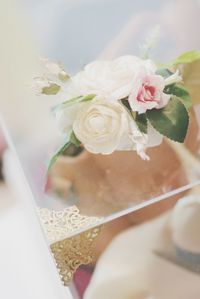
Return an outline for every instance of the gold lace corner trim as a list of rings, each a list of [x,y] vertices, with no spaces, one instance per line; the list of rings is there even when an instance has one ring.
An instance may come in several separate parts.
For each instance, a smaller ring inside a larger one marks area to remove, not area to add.
[[[101,227],[100,226],[93,228],[80,234],[66,239],[55,243],[51,245],[51,249],[54,256],[59,273],[64,286],[68,286],[72,280],[74,274],[79,267],[79,266],[89,264],[93,261],[93,255],[92,246],[95,240],[100,233]]]
[[[50,244],[66,239],[72,235],[77,233],[81,230],[86,230],[91,227],[99,224],[103,218],[81,215],[79,210],[76,206],[72,206],[61,210],[54,210],[46,208],[39,208],[38,211],[39,217],[44,230],[48,240],[49,240]]]
[[[66,208],[62,210],[53,210],[46,208],[39,208],[38,211],[39,217],[47,238],[50,243],[51,250],[54,256],[59,273],[64,285],[68,286],[72,279],[75,272],[80,265],[84,265],[88,264],[92,262],[93,258],[92,246],[94,241],[99,234],[102,226],[97,226],[103,218],[96,217],[92,217],[81,215],[79,210],[76,206],[72,206]],[[86,231],[80,233],[78,232],[84,230]]]

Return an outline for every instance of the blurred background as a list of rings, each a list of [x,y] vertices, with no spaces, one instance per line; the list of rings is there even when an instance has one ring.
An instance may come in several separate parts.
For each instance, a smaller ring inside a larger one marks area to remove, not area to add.
[[[110,0],[106,1],[100,0],[93,1],[85,0],[43,0],[39,1],[21,0],[2,0],[0,9],[1,25],[0,31],[1,35],[0,59],[1,71],[0,77],[1,87],[1,110],[3,115],[12,125],[13,130],[24,130],[30,128],[30,121],[33,125],[34,115],[38,115],[40,109],[42,115],[48,109],[42,110],[45,101],[37,102],[30,87],[32,80],[39,72],[39,57],[47,57],[51,60],[61,62],[72,75],[90,61],[97,58],[112,58],[123,54],[140,54],[140,46],[144,43],[145,39],[155,26],[160,26],[160,38],[158,44],[152,52],[152,57],[161,61],[166,61],[189,49],[198,49],[200,41],[198,36],[200,4],[198,0],[186,1],[188,0],[165,1],[153,0],[148,2],[144,0],[138,1],[124,0],[122,4],[121,0]],[[38,116],[39,125],[41,128],[41,120]]]
[[[193,49],[200,50],[200,0],[153,0],[149,1],[143,0],[11,0],[0,0],[0,7],[0,116],[4,130],[0,129],[0,152],[1,166],[7,143],[13,148],[28,179],[34,199],[39,206],[55,206],[54,199],[46,198],[43,193],[46,160],[51,154],[59,141],[53,120],[49,112],[49,107],[53,104],[52,100],[36,97],[31,87],[33,78],[40,74],[41,68],[39,57],[47,57],[54,62],[61,62],[69,73],[73,74],[89,62],[98,58],[108,59],[127,54],[138,55],[147,36],[156,26],[160,26],[160,37],[158,43],[152,52],[152,56],[155,60],[164,62],[174,58],[185,51]],[[9,178],[14,171],[12,159],[5,158],[4,171],[1,171],[0,200],[0,229],[3,245],[0,254],[6,256],[8,247],[12,249],[14,245],[10,239],[6,230],[9,222],[10,232],[18,218],[9,215],[5,223],[4,211],[8,210],[5,205],[12,206],[12,196],[13,182],[7,186],[3,177]],[[6,271],[8,276],[12,265],[8,266],[4,261],[0,259],[0,267]],[[39,299],[38,294],[32,297],[28,291],[25,298],[35,298]],[[18,225],[18,231],[23,230],[26,222]],[[198,299],[200,295],[197,291],[192,299]],[[63,207],[63,203],[61,202],[56,206]],[[13,275],[11,282],[16,281]],[[28,212],[24,209],[24,215]],[[37,170],[40,169],[39,176]]]
[[[152,0],[148,2],[144,1],[120,0],[97,1],[81,0],[45,0],[38,1],[22,0],[2,0],[0,5],[0,32],[1,36],[0,59],[1,70],[0,74],[1,94],[0,100],[1,114],[22,165],[27,170],[26,174],[29,178],[36,193],[38,192],[38,175],[29,170],[35,166],[30,164],[30,154],[36,160],[35,167],[46,168],[45,162],[60,142],[53,119],[49,112],[49,107],[54,104],[53,100],[35,96],[31,87],[33,78],[41,73],[40,57],[48,57],[51,61],[61,62],[69,73],[73,74],[90,61],[97,58],[111,58],[127,54],[139,55],[147,36],[159,25],[160,31],[160,37],[157,44],[152,52],[152,57],[157,61],[167,61],[190,49],[200,49],[199,26],[200,2],[196,0],[189,1],[185,0],[167,1]],[[4,148],[3,141],[0,148]],[[37,198],[42,194],[37,194]]]
[[[139,1],[125,0],[110,0],[106,1],[100,0],[93,1],[87,0],[37,0],[33,1],[27,0],[2,0],[0,5],[1,31],[0,63],[1,67],[1,110],[9,123],[13,123],[12,127],[24,130],[35,117],[30,117],[38,103],[33,96],[30,86],[33,78],[39,73],[39,57],[47,57],[51,60],[61,62],[72,75],[90,61],[97,58],[112,58],[123,54],[140,54],[140,48],[145,39],[155,26],[160,26],[160,39],[158,44],[152,52],[152,57],[162,61],[166,61],[189,49],[198,49],[200,41],[198,36],[200,4],[198,0],[173,0],[165,1],[153,0],[148,2],[144,0]],[[40,108],[35,115],[41,110],[41,114],[45,112],[41,109],[45,101],[40,102]],[[25,107],[18,110],[19,105]]]

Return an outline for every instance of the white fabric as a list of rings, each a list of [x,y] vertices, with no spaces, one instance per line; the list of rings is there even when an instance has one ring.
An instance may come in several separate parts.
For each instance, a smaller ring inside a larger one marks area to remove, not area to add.
[[[173,232],[173,237],[174,241],[179,247],[194,253],[200,253],[200,194],[198,195],[191,195],[186,197],[179,201],[173,211],[171,224]]]
[[[196,299],[200,298],[200,276],[188,271],[183,268],[165,260],[155,255],[153,251],[161,245],[163,247],[167,246],[171,232],[168,223],[170,214],[166,214],[150,222],[128,230],[117,236],[102,256],[101,256],[90,284],[83,299],[145,299],[149,298],[162,299]]]
[[[62,285],[57,270],[41,228],[39,221],[36,215],[35,206],[32,201],[31,195],[29,192],[21,172],[15,159],[10,153],[7,153],[5,161],[6,177],[9,183],[9,188],[4,185],[0,185],[0,298],[5,299],[72,299],[69,290]]]

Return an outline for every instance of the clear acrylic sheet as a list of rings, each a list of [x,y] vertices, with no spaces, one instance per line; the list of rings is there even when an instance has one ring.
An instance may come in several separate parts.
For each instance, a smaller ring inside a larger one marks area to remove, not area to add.
[[[26,39],[30,42],[30,36],[34,46],[30,49],[23,41],[21,48],[26,52],[26,56],[12,57],[25,72],[20,78],[23,88],[16,83],[10,91],[8,88],[2,106],[2,113],[6,129],[11,143],[16,152],[38,207],[59,211],[73,206],[77,206],[81,216],[87,216],[89,220],[86,224],[77,227],[67,235],[72,235],[97,224],[106,222],[136,210],[144,206],[177,194],[199,183],[200,178],[199,165],[199,126],[200,117],[198,104],[194,109],[192,117],[192,127],[188,135],[185,146],[180,147],[176,144],[169,144],[166,140],[161,147],[150,151],[151,162],[143,162],[133,153],[128,153],[127,158],[133,163],[129,170],[132,174],[125,177],[126,169],[121,170],[120,164],[114,169],[114,161],[125,161],[127,154],[117,153],[113,159],[99,157],[97,163],[98,167],[102,162],[105,167],[104,171],[110,172],[108,183],[103,181],[103,188],[112,186],[113,192],[106,194],[106,200],[98,200],[97,195],[101,191],[93,178],[92,187],[88,189],[83,198],[76,196],[76,192],[67,197],[63,196],[46,187],[47,182],[46,167],[48,160],[61,141],[49,108],[53,105],[51,99],[34,97],[30,86],[31,82],[31,75],[36,77],[40,70],[35,63],[37,54],[48,57],[52,60],[62,62],[67,70],[73,73],[80,69],[91,60],[98,58],[111,58],[126,54],[140,54],[140,46],[144,41],[146,36],[158,25],[160,26],[160,39],[152,53],[152,57],[159,61],[168,61],[186,50],[195,49],[200,49],[199,24],[200,5],[198,1],[136,1],[126,0],[122,2],[118,0],[104,1],[83,1],[22,1],[21,8],[27,25],[26,32],[31,35]],[[79,174],[78,185],[88,185],[95,172],[90,161]],[[18,73],[15,69],[11,77],[14,83],[18,81]],[[195,101],[198,101],[198,82],[195,81]],[[10,108],[9,102],[12,98],[14,107]],[[127,194],[123,194],[127,187]],[[133,180],[133,186],[129,188]],[[85,172],[85,167],[89,170]],[[32,48],[36,49],[34,53]]]

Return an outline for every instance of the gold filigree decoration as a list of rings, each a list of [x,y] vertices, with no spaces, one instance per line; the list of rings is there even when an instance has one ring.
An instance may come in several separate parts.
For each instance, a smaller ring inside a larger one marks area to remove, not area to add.
[[[91,263],[93,259],[92,246],[95,239],[98,235],[100,231],[100,226],[96,226],[101,222],[103,218],[96,217],[92,217],[81,215],[79,210],[76,206],[72,206],[58,211],[45,208],[39,208],[38,212],[42,225],[51,247],[61,279],[66,287],[69,284],[73,277],[73,275],[80,265],[87,264]],[[84,230],[84,232],[79,233],[79,232]]]
[[[38,211],[40,220],[42,224],[43,228],[50,243],[51,244],[65,239],[81,231],[89,229],[89,228],[97,225],[101,222],[103,218],[97,217],[93,217],[81,215],[79,210],[76,206],[72,206],[61,210],[54,210],[46,208],[39,208]]]
[[[53,253],[59,273],[64,285],[68,286],[72,279],[75,272],[80,265],[85,265],[91,263],[93,259],[93,255],[92,246],[94,241],[99,234],[101,229],[100,226],[91,229],[80,234],[55,243],[51,245],[51,249]]]

